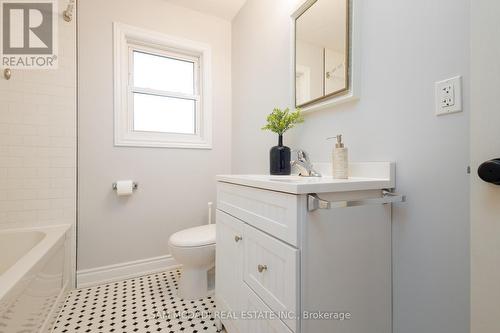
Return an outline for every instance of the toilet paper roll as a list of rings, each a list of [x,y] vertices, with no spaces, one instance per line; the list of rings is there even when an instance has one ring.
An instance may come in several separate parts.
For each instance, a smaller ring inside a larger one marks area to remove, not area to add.
[[[132,180],[121,180],[116,182],[116,192],[118,196],[127,196],[132,194],[133,192],[133,187],[134,185]]]

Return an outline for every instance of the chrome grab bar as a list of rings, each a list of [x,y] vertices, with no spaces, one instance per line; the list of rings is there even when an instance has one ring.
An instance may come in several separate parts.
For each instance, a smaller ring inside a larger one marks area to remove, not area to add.
[[[390,190],[384,189],[382,192],[382,197],[376,198],[371,198],[358,200],[344,201],[327,201],[322,199],[316,194],[308,194],[308,211],[311,212],[320,209],[342,208],[351,207],[382,204],[387,204],[391,203],[404,202],[406,201],[406,196],[402,195],[391,192]]]

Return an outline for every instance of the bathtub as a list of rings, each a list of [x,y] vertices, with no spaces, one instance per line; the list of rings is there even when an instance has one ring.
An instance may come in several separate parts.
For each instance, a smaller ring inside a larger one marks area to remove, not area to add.
[[[33,332],[49,332],[56,316],[59,305],[63,301],[69,285],[69,248],[68,244],[70,225],[65,225],[40,228],[0,230],[0,333]]]

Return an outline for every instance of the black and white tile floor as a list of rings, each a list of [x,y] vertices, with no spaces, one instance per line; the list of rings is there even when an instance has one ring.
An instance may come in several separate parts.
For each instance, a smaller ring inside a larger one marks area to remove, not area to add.
[[[191,301],[186,301],[177,297],[176,292],[180,270],[174,270],[98,286],[89,288],[75,290],[70,293],[64,304],[54,327],[53,333],[77,333],[81,332],[90,333],[151,333],[155,332],[172,333],[213,333],[217,332],[214,319],[212,314],[215,309],[215,303],[212,297]]]

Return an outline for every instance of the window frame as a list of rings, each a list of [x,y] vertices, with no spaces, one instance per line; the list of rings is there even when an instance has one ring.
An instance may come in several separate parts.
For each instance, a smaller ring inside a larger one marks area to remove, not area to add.
[[[113,24],[114,36],[114,146],[149,147],[179,148],[212,149],[211,81],[211,48],[205,44],[158,33],[115,22]],[[133,125],[134,115],[134,93],[143,93],[160,96],[195,100],[195,134],[190,134],[141,131],[134,131]],[[134,51],[193,62],[195,63],[194,73],[194,95],[145,88],[141,88],[133,86],[133,55]]]

